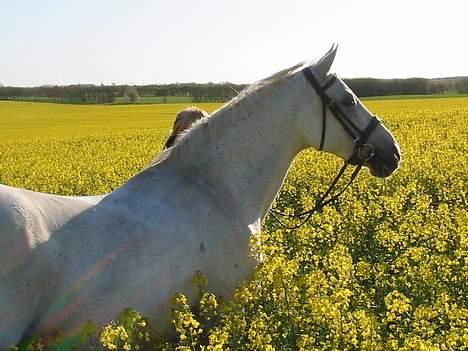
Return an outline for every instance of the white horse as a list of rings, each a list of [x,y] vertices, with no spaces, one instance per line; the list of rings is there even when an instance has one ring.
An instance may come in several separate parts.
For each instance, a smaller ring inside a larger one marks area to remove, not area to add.
[[[176,292],[190,293],[190,282],[194,271],[202,271],[207,277],[211,291],[228,298],[238,283],[251,276],[257,261],[249,254],[249,237],[259,232],[264,218],[281,186],[293,159],[303,148],[323,146],[324,150],[346,160],[355,154],[355,141],[329,107],[322,110],[323,97],[309,82],[302,69],[308,69],[326,89],[327,94],[356,127],[364,130],[374,118],[340,78],[329,84],[329,71],[337,49],[333,48],[315,64],[300,64],[255,83],[208,119],[198,123],[172,147],[163,152],[148,167],[112,193],[91,197],[67,197],[33,192],[0,185],[0,349],[4,349],[32,334],[49,335],[58,330],[72,336],[88,318],[101,326],[112,319],[125,307],[132,306],[148,317],[154,325],[164,328],[168,323],[169,299]],[[393,172],[399,165],[399,147],[390,132],[380,124],[376,124],[367,141],[376,155],[366,162],[372,174],[383,177]],[[322,135],[323,110],[327,118],[326,132]]]

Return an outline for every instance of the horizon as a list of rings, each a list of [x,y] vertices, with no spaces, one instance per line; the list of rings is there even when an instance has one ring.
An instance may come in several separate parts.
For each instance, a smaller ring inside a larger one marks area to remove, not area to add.
[[[236,3],[220,3],[213,0],[202,0],[196,3],[180,0],[168,4],[161,1],[143,1],[133,6],[122,0],[94,2],[88,0],[64,2],[53,0],[40,3],[28,1],[4,4],[0,19],[0,29],[3,34],[0,50],[0,82],[3,86],[24,87],[83,85],[148,85],[196,83],[200,84],[228,82],[238,84],[250,84],[298,62],[318,60],[334,42],[339,44],[338,53],[332,70],[345,79],[367,78],[384,79],[401,79],[416,78],[433,79],[467,77],[468,48],[460,44],[468,4],[461,1],[447,0],[441,6],[439,1],[409,1],[397,0],[391,3],[377,4],[370,0],[335,0],[332,6],[322,3],[315,4],[305,0],[294,0],[287,3],[262,0],[253,1],[241,0]]]
[[[0,87],[11,88],[39,88],[60,87],[83,86],[91,86],[95,87],[104,86],[134,86],[136,87],[158,85],[184,85],[191,84],[206,85],[210,84],[221,85],[225,84],[246,85],[250,85],[256,82],[241,82],[237,83],[228,81],[224,81],[214,82],[208,81],[210,82],[177,82],[159,83],[137,84],[127,84],[113,83],[109,84],[83,83],[73,83],[61,85],[47,84],[40,85],[34,86],[19,86],[5,85],[0,82]],[[382,80],[409,80],[413,79],[436,80],[440,80],[463,79],[467,79],[468,75],[466,76],[438,77],[431,78],[417,77],[400,78],[396,77],[392,78],[359,77],[350,78],[344,77],[340,77],[340,79],[347,80],[369,79]]]

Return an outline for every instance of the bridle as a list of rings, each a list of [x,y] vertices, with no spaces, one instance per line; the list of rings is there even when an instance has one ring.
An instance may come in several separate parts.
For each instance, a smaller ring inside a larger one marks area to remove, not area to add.
[[[349,135],[353,138],[354,142],[353,153],[349,159],[345,161],[342,167],[329,187],[317,200],[313,208],[298,214],[286,214],[274,209],[270,209],[270,213],[275,220],[283,227],[287,229],[297,229],[307,222],[314,213],[320,210],[328,204],[336,200],[346,190],[356,177],[364,164],[375,156],[373,145],[367,143],[368,138],[377,126],[381,124],[380,119],[374,114],[371,120],[364,130],[361,130],[343,111],[326,92],[337,80],[337,76],[333,75],[322,87],[308,66],[301,71],[320,97],[322,104],[322,121],[321,138],[318,150],[322,152],[325,140],[327,115],[327,107]],[[350,179],[343,189],[327,199],[349,165],[357,165]],[[302,218],[300,223],[293,226],[289,226],[282,222],[276,215],[291,218]]]

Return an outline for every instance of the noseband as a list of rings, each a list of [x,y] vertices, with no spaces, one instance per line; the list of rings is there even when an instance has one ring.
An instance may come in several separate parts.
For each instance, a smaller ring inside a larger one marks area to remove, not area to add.
[[[322,152],[325,140],[327,115],[327,107],[342,126],[347,133],[351,136],[354,141],[353,153],[349,159],[345,161],[341,169],[324,194],[317,199],[314,207],[307,211],[297,214],[286,214],[274,209],[270,209],[270,213],[275,220],[282,226],[287,229],[296,229],[300,227],[308,221],[312,214],[318,211],[331,202],[336,200],[349,186],[355,179],[365,162],[373,158],[375,154],[373,145],[366,143],[373,130],[382,123],[377,116],[373,115],[371,120],[364,130],[361,130],[343,111],[326,92],[337,80],[336,74],[322,86],[308,67],[301,70],[306,78],[315,90],[322,102],[322,121],[321,138],[318,150]],[[330,194],[350,164],[357,166],[353,172],[349,181],[343,189],[328,199],[327,198]],[[304,218],[299,224],[293,226],[289,226],[283,223],[276,215],[291,218]]]

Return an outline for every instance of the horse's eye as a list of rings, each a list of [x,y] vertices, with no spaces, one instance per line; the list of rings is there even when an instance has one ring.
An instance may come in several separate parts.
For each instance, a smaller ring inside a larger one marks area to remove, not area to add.
[[[348,106],[348,107],[356,105],[355,99],[353,97],[349,97],[345,99],[342,102],[342,103],[344,106]]]

